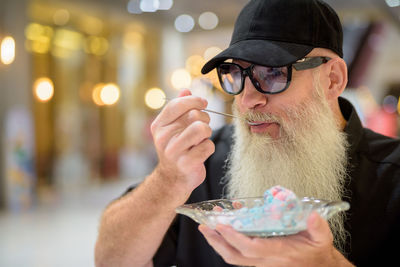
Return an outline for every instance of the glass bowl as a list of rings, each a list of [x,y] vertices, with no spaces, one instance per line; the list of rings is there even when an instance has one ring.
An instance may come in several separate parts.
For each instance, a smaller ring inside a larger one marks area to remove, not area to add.
[[[320,216],[327,220],[335,214],[339,212],[348,210],[350,207],[349,203],[342,201],[328,201],[320,199],[306,197],[300,200],[300,204],[294,210],[288,211],[264,212],[253,212],[263,208],[264,200],[261,196],[257,198],[223,199],[219,199],[183,205],[177,208],[176,212],[187,216],[200,224],[204,224],[213,229],[218,224],[230,225],[236,230],[246,235],[262,237],[281,236],[294,234],[307,229],[307,220],[312,211],[316,211]]]

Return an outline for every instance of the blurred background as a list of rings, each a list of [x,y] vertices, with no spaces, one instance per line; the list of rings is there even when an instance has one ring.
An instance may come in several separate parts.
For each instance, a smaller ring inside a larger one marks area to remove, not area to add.
[[[190,88],[193,93],[208,98],[210,110],[229,111],[230,98],[221,92],[214,72],[204,76],[199,73],[203,63],[229,45],[235,17],[248,0],[1,0],[0,11],[0,234],[0,266],[94,266],[93,251],[101,212],[109,202],[123,193],[127,186],[140,182],[152,169],[157,161],[148,127],[163,105],[165,97],[172,98],[183,88]],[[345,59],[349,66],[349,84],[344,94],[356,107],[364,125],[386,135],[395,137],[399,136],[400,56],[400,0],[328,0],[329,4],[337,10],[344,26],[344,47]],[[217,128],[226,123],[224,118],[212,115],[212,128]]]

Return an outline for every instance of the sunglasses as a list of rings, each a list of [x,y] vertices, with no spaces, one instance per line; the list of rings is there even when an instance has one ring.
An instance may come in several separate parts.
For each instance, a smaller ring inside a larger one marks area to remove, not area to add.
[[[306,57],[288,66],[278,67],[270,67],[252,64],[248,67],[244,68],[237,64],[233,63],[221,63],[217,68],[218,77],[223,90],[229,94],[235,95],[240,94],[243,90],[246,76],[248,76],[256,89],[260,92],[266,94],[276,94],[282,92],[288,88],[290,84],[292,76],[292,67],[298,71],[315,68],[329,61],[332,58],[326,57]]]

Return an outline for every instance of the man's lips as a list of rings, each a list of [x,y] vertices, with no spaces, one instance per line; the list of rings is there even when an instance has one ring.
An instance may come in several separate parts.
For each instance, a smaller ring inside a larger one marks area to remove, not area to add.
[[[247,120],[246,121],[249,126],[255,126],[260,125],[264,122],[258,122]]]
[[[248,125],[251,126],[256,126],[265,125],[269,125],[273,123],[277,123],[275,122],[274,122],[270,121],[272,122],[260,121],[253,121],[247,120]]]

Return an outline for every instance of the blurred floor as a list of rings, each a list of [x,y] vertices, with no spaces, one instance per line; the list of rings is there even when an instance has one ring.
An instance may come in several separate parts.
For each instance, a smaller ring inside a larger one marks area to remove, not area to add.
[[[75,267],[87,267],[94,266],[94,247],[97,235],[99,219],[104,208],[111,200],[117,197],[130,185],[137,181],[131,180],[121,180],[101,185],[89,186],[85,189],[75,189],[63,194],[54,194],[41,204],[30,211],[18,213],[4,212],[0,213],[0,266],[5,267]]]

